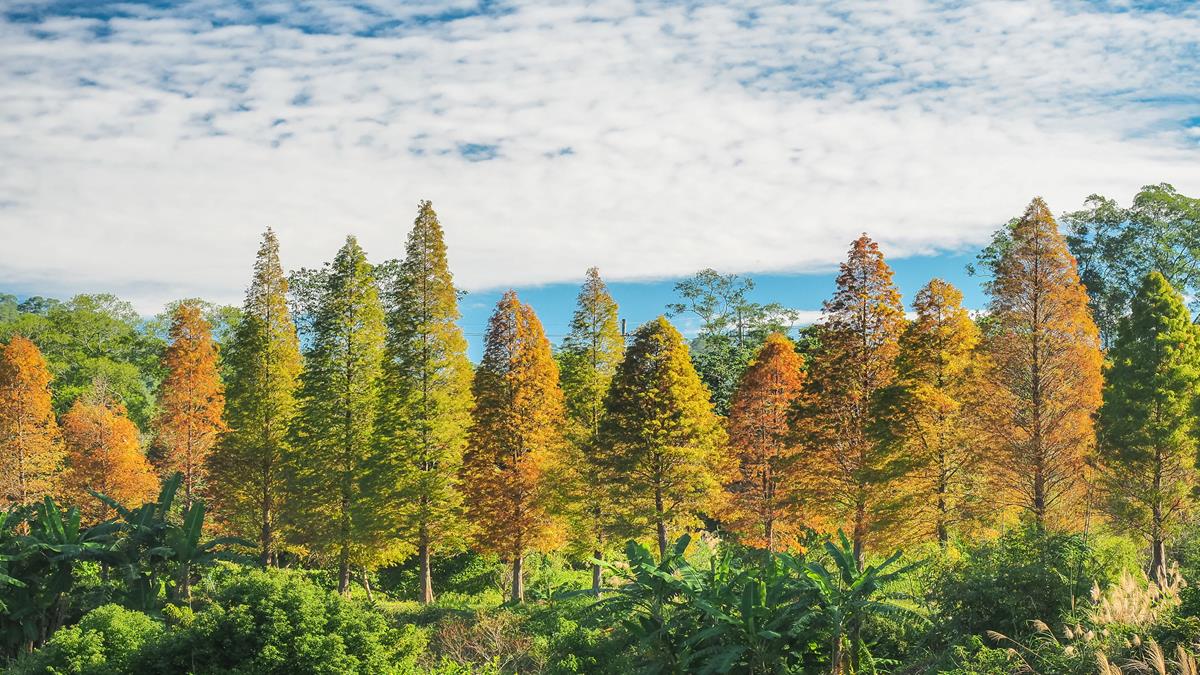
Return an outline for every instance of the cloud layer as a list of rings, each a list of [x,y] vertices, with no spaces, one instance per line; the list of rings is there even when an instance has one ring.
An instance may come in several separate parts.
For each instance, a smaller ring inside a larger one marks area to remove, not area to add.
[[[1039,193],[1058,211],[1074,208],[1092,191],[1126,199],[1143,183],[1169,181],[1185,192],[1200,192],[1200,9],[1125,3],[872,1],[709,5],[690,2],[493,3],[305,2],[185,2],[34,2],[9,5],[0,23],[0,286],[28,291],[116,290],[150,311],[170,298],[195,295],[237,301],[262,228],[277,228],[289,267],[328,260],[347,232],[356,233],[376,260],[399,255],[418,199],[431,198],[445,225],[457,280],[470,289],[571,280],[595,264],[611,279],[669,277],[709,266],[731,272],[808,271],[833,265],[856,233],[868,230],[895,256],[975,245]]]

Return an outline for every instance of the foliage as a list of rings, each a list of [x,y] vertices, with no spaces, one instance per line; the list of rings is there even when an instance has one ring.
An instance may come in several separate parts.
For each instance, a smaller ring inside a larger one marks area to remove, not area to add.
[[[558,370],[540,322],[531,307],[522,303],[511,290],[501,298],[489,322],[483,358],[476,372],[473,389],[475,404],[470,444],[464,460],[464,484],[471,517],[478,527],[476,539],[482,550],[504,555],[512,564],[512,600],[519,603],[525,598],[521,562],[527,550],[549,548],[556,540],[551,511],[552,491],[546,480],[547,469],[560,459],[564,442],[565,413]]]
[[[264,234],[242,310],[242,319],[237,323],[222,354],[227,369],[225,419],[227,431],[209,457],[209,470],[213,486],[212,495],[219,521],[227,531],[259,541],[260,562],[266,566],[276,557],[278,532],[285,501],[286,482],[282,464],[289,453],[288,430],[296,411],[296,393],[301,366],[298,336],[286,303],[288,284],[280,264],[278,240],[269,228]]]
[[[148,645],[157,642],[164,630],[162,624],[143,613],[110,604],[95,609],[83,616],[78,624],[57,632],[43,647],[29,657],[21,659],[8,672],[15,675],[50,673],[85,673],[89,675],[119,675],[141,670],[141,652]]]
[[[13,336],[6,345],[0,346],[0,497],[6,505],[29,505],[56,491],[59,480],[58,472],[63,458],[63,450],[59,431],[51,405],[50,373],[41,352],[33,342],[21,336]]]
[[[1151,542],[1151,577],[1165,576],[1167,564],[1165,542],[1174,536],[1191,509],[1193,493],[1197,485],[1196,463],[1200,428],[1200,407],[1196,404],[1200,386],[1200,328],[1193,324],[1183,299],[1157,271],[1146,277],[1132,302],[1131,316],[1122,320],[1107,375],[1099,421],[1099,447],[1108,509],[1117,524]]]
[[[178,306],[173,316],[170,331],[170,343],[163,357],[163,367],[166,373],[158,395],[158,414],[155,419],[156,441],[162,453],[157,462],[163,476],[178,472],[183,476],[184,506],[189,506],[207,494],[207,459],[224,428],[222,417],[225,403],[223,387],[218,371],[217,349],[212,337],[210,324],[203,318],[199,306],[185,303]]]
[[[1189,297],[1200,298],[1200,199],[1179,194],[1169,183],[1143,186],[1128,207],[1121,207],[1116,201],[1097,194],[1089,196],[1082,209],[1062,216],[1068,228],[1067,243],[1079,264],[1081,281],[1087,286],[1091,306],[1105,346],[1111,347],[1117,336],[1120,320],[1129,313],[1133,299],[1147,274],[1157,271],[1165,276],[1170,285]]]
[[[370,566],[386,561],[394,552],[388,545],[395,505],[386,499],[393,481],[380,458],[375,436],[384,343],[383,313],[372,269],[356,239],[349,236],[332,263],[323,270],[312,311],[312,340],[305,353],[305,366],[298,395],[299,414],[291,432],[292,453],[288,457],[289,516],[294,524],[291,531],[297,543],[309,547],[324,559],[336,561],[339,572],[339,592],[348,593],[351,564]]]
[[[599,559],[603,557],[617,528],[616,507],[607,491],[595,488],[603,482],[603,469],[596,452],[605,398],[624,352],[624,341],[618,322],[618,306],[609,293],[596,268],[590,268],[579,294],[569,333],[564,339],[557,355],[560,368],[560,378],[568,420],[568,446],[561,477],[562,509],[568,515],[571,543],[576,551]],[[602,581],[599,561],[593,564],[593,590],[598,592]]]
[[[777,303],[759,304],[748,299],[755,285],[752,279],[734,274],[723,275],[712,269],[705,269],[675,284],[675,291],[682,301],[668,304],[666,316],[694,315],[700,322],[700,328],[691,345],[691,357],[701,380],[710,391],[715,411],[722,416],[728,414],[736,387],[746,366],[768,335],[778,332],[786,334],[797,319],[797,313]]]
[[[91,492],[99,492],[129,507],[136,507],[153,498],[159,487],[158,478],[141,448],[139,431],[128,417],[122,404],[108,397],[107,391],[99,390],[89,396],[78,398],[61,420],[61,428],[67,450],[67,468],[63,477],[63,493],[69,503],[79,504],[85,522],[97,522],[109,518],[111,510],[104,502],[91,498]]]
[[[806,524],[801,503],[806,489],[798,464],[802,459],[801,448],[794,443],[789,417],[792,410],[804,393],[803,361],[785,335],[776,333],[769,336],[744,374],[735,395],[727,424],[731,448],[738,464],[737,476],[725,486],[730,496],[728,523],[744,542],[770,550],[788,550],[797,544],[797,536]]]
[[[426,603],[433,600],[429,561],[435,551],[451,552],[463,547],[468,530],[458,478],[470,423],[472,366],[466,356],[467,342],[456,322],[460,318],[456,291],[448,266],[442,229],[429,201],[422,202],[407,242],[405,259],[400,263],[387,291],[387,344],[383,370],[379,439],[383,456],[396,466],[397,483],[394,499],[407,505],[400,517],[401,536],[417,550],[421,568],[420,599]]]
[[[811,394],[798,409],[797,433],[814,455],[807,466],[809,484],[814,485],[820,512],[834,522],[847,522],[857,557],[863,561],[868,542],[890,536],[904,503],[903,492],[896,486],[907,470],[903,455],[895,447],[876,442],[869,433],[871,403],[881,390],[891,384],[895,376],[895,362],[905,321],[899,293],[878,244],[864,234],[852,243],[847,260],[841,265],[834,296],[824,304],[824,319],[819,330],[821,346],[812,358],[808,380]]]
[[[704,387],[692,365],[680,333],[661,316],[638,328],[613,380],[605,402],[605,415],[600,427],[597,460],[604,469],[605,488],[612,491],[614,503],[621,505],[620,517],[627,532],[642,536],[656,532],[660,555],[667,555],[668,530],[693,526],[699,513],[718,504],[720,484],[731,468],[724,452],[725,434],[713,410]]]
[[[1008,242],[992,266],[993,277],[986,285],[991,296],[989,326],[983,344],[989,363],[981,392],[989,404],[980,408],[985,439],[993,449],[988,469],[998,503],[1016,509],[1041,526],[1069,527],[1077,519],[1082,497],[1084,458],[1094,445],[1093,417],[1101,402],[1101,355],[1096,327],[1088,310],[1086,293],[1079,279],[1074,261],[1045,202],[1035,198],[1022,217],[1000,234]]]

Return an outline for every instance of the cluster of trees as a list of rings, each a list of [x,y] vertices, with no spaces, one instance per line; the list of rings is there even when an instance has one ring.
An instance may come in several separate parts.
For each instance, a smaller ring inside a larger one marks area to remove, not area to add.
[[[440,224],[429,202],[421,203],[402,260],[373,265],[352,236],[325,267],[284,274],[274,233],[265,233],[244,304],[238,313],[187,300],[172,308],[164,349],[148,348],[154,331],[127,317],[76,331],[95,338],[56,342],[47,328],[87,313],[87,307],[27,301],[6,323],[9,338],[0,357],[0,494],[13,506],[60,494],[82,505],[91,490],[135,506],[157,494],[159,476],[180,474],[182,505],[209,502],[220,531],[255,541],[261,565],[327,565],[337,569],[339,591],[348,592],[353,576],[414,555],[419,559],[420,601],[433,601],[432,559],[466,548],[498,554],[511,565],[513,601],[524,599],[522,561],[529,552],[565,549],[593,567],[593,590],[601,590],[603,558],[627,538],[654,541],[662,559],[678,534],[701,527],[728,530],[746,544],[776,552],[797,548],[808,531],[844,529],[859,566],[872,548],[993,530],[1023,518],[1048,531],[1078,531],[1099,504],[1117,525],[1147,540],[1156,578],[1165,572],[1165,547],[1193,505],[1200,408],[1200,335],[1180,290],[1195,292],[1200,243],[1169,238],[1173,259],[1142,251],[1135,284],[1112,241],[1134,241],[1165,220],[1195,219],[1196,205],[1165,186],[1153,186],[1119,214],[1103,199],[1068,217],[1072,230],[1065,237],[1041,199],[1001,230],[979,259],[990,301],[987,311],[972,317],[953,285],[935,278],[916,294],[910,320],[879,245],[864,235],[852,243],[820,323],[788,338],[794,315],[781,306],[752,303],[750,281],[707,270],[682,283],[670,314],[695,313],[702,329],[690,345],[664,316],[622,336],[615,302],[595,269],[588,271],[567,338],[554,350],[532,308],[506,292],[489,320],[481,363],[469,362]],[[104,502],[85,506],[84,518],[99,522],[110,515]],[[132,356],[110,365],[118,345]]]

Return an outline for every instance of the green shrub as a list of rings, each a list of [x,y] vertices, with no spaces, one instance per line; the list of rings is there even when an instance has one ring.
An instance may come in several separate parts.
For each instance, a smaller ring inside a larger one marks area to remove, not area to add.
[[[115,675],[137,671],[135,664],[143,647],[158,640],[164,630],[161,624],[145,614],[115,605],[104,605],[86,614],[77,625],[58,631],[44,646],[29,657],[19,661],[9,672],[18,675],[41,673],[57,675],[75,674],[84,675]]]

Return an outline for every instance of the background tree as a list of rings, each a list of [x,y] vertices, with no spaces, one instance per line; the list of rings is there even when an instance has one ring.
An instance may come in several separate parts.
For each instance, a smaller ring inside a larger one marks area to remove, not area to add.
[[[287,484],[282,464],[289,451],[288,430],[296,410],[295,396],[302,364],[297,334],[287,304],[288,283],[280,264],[278,239],[270,228],[264,234],[256,257],[252,281],[247,291],[240,322],[234,328],[222,357],[227,375],[225,419],[227,429],[208,461],[217,516],[226,529],[238,535],[259,542],[261,565],[270,565],[275,557],[281,512]]]
[[[875,395],[893,382],[899,337],[906,324],[898,290],[892,280],[892,273],[876,243],[864,234],[852,243],[847,261],[842,263],[834,296],[824,303],[824,317],[819,330],[819,346],[810,363],[809,382],[812,395],[798,410],[799,437],[811,446],[814,457],[807,463],[809,479],[821,487],[817,495],[825,515],[834,521],[847,521],[856,557],[863,561],[868,541],[888,533],[904,505],[903,492],[896,487],[908,468],[902,455],[886,444],[878,443],[869,433]]]
[[[985,285],[991,297],[984,348],[990,363],[982,390],[988,405],[980,407],[984,429],[992,450],[990,473],[998,489],[998,498],[1026,512],[1040,528],[1069,517],[1078,503],[1086,457],[1095,444],[1093,417],[1101,402],[1101,355],[1097,328],[1090,315],[1086,291],[1079,280],[1076,265],[1046,204],[1039,198],[1032,202],[1023,216],[998,235],[1008,240],[991,266],[992,278]]]
[[[67,452],[67,470],[63,476],[64,495],[69,503],[78,507],[85,521],[98,523],[112,515],[108,506],[91,495],[94,490],[129,508],[134,508],[154,498],[158,492],[159,482],[151,465],[141,448],[139,430],[128,417],[124,405],[114,399],[101,380],[89,396],[78,398],[61,420],[61,428]]]
[[[912,525],[945,544],[952,527],[976,515],[981,449],[973,411],[985,403],[976,396],[980,384],[977,348],[981,339],[978,327],[962,305],[962,293],[951,284],[935,278],[918,292],[913,304],[916,316],[900,338],[896,382],[880,394],[876,410],[876,435],[882,443],[893,445],[899,454],[910,458],[913,464],[907,484],[913,495],[915,511],[909,514]]]
[[[601,423],[597,456],[606,473],[606,487],[613,492],[613,502],[621,504],[621,519],[627,530],[645,535],[649,529],[656,533],[660,556],[666,555],[670,529],[694,526],[700,513],[717,510],[721,483],[732,470],[724,451],[726,437],[704,387],[689,358],[682,336],[665,318],[660,317],[638,328],[614,377],[605,402],[605,415]]]
[[[312,316],[312,341],[306,352],[298,397],[299,410],[292,436],[293,453],[289,459],[289,512],[295,519],[295,537],[319,555],[337,560],[340,594],[349,593],[351,564],[375,564],[384,560],[387,536],[395,522],[387,499],[394,477],[385,472],[375,438],[384,345],[384,317],[372,268],[355,238],[350,236],[325,271]]]
[[[1166,578],[1166,541],[1175,534],[1189,511],[1197,482],[1198,416],[1197,397],[1200,392],[1200,329],[1194,324],[1182,297],[1159,272],[1147,275],[1132,302],[1132,314],[1121,322],[1108,373],[1099,420],[1099,453],[1103,468],[1103,483],[1110,513],[1121,527],[1145,538],[1151,546],[1150,577],[1162,584]]]
[[[1129,314],[1131,302],[1146,275],[1153,271],[1161,272],[1171,285],[1192,298],[1200,298],[1200,199],[1179,194],[1169,183],[1143,186],[1128,208],[1121,207],[1116,201],[1096,194],[1089,196],[1081,210],[1066,214],[1063,219],[1068,228],[1067,244],[1078,261],[1080,276],[1088,291],[1091,307],[1105,347],[1112,347],[1121,318]]]
[[[63,449],[51,402],[51,374],[39,349],[31,340],[15,335],[0,350],[0,493],[6,506],[31,504],[56,491],[63,455]]]
[[[554,525],[548,508],[553,494],[545,476],[562,451],[565,420],[562,393],[558,383],[559,373],[541,325],[532,308],[521,303],[513,291],[505,292],[487,326],[484,355],[475,374],[473,422],[470,441],[464,460],[463,478],[470,515],[477,528],[477,541],[481,549],[507,557],[512,566],[512,601],[521,603],[524,598],[523,557],[528,550],[550,547],[555,539]]]
[[[162,453],[157,464],[163,477],[179,471],[183,476],[184,506],[188,507],[205,493],[207,485],[207,459],[224,428],[223,418],[225,398],[218,371],[217,348],[212,339],[209,323],[202,317],[200,306],[184,303],[175,310],[170,331],[171,342],[163,356],[163,366],[166,372],[159,393],[159,412],[156,418],[157,442]]]
[[[431,559],[436,550],[455,550],[463,545],[468,530],[458,478],[470,423],[472,367],[466,355],[467,343],[457,322],[460,317],[455,287],[448,266],[442,229],[430,202],[423,201],[407,240],[406,257],[397,269],[388,291],[387,342],[379,423],[382,451],[395,466],[399,481],[395,498],[404,504],[400,535],[415,546],[419,557],[419,592],[422,603],[433,602]]]
[[[778,303],[760,304],[748,299],[755,286],[752,279],[733,274],[723,275],[712,269],[705,269],[675,284],[675,291],[681,298],[680,302],[667,304],[667,316],[694,315],[700,322],[699,332],[691,342],[691,359],[702,381],[709,389],[715,410],[720,415],[728,414],[734,391],[747,364],[768,335],[775,332],[787,333],[797,317],[796,313]]]
[[[803,360],[785,335],[776,333],[769,336],[744,374],[734,397],[727,425],[731,447],[738,466],[736,477],[729,485],[731,526],[747,543],[773,551],[789,547],[804,522],[799,510],[805,487],[797,471],[801,453],[792,436],[789,422],[791,411],[804,392]]]
[[[624,339],[620,331],[617,305],[600,276],[597,267],[587,270],[585,281],[579,293],[569,333],[563,340],[558,356],[568,422],[568,456],[564,464],[565,509],[569,516],[572,543],[599,561],[603,558],[614,528],[614,508],[608,501],[606,492],[596,488],[602,483],[603,470],[595,454],[605,397],[624,352]],[[598,561],[591,564],[593,593],[601,591],[602,569]]]

